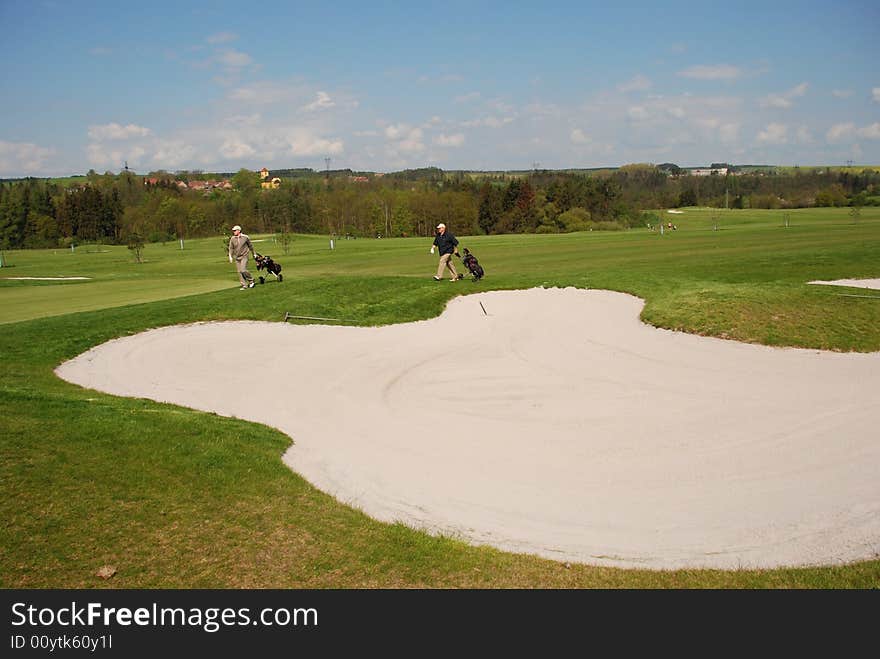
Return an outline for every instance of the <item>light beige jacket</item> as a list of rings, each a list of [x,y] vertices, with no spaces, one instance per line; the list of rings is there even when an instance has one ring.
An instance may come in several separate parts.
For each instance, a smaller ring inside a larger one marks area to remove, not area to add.
[[[234,259],[239,260],[237,259],[247,258],[249,253],[253,254],[255,258],[255,251],[249,238],[246,234],[240,233],[237,237],[235,236],[231,237],[229,243],[229,256]]]

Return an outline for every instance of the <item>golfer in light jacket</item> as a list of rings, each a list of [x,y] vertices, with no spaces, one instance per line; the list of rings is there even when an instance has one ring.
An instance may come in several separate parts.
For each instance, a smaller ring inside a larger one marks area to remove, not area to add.
[[[229,242],[228,252],[230,263],[235,262],[241,285],[241,290],[253,287],[255,283],[254,278],[247,269],[248,263],[248,257],[251,253],[256,259],[256,254],[248,235],[241,233],[240,225],[235,225],[232,229],[233,234]]]

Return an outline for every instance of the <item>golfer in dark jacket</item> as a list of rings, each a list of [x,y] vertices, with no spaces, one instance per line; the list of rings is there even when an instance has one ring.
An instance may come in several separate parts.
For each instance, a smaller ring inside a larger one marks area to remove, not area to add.
[[[447,229],[445,224],[442,223],[437,225],[437,232],[431,248],[430,253],[434,254],[435,248],[439,250],[440,258],[437,273],[434,277],[434,280],[439,281],[442,279],[445,269],[448,268],[452,276],[451,281],[456,281],[460,278],[456,271],[452,258],[453,254],[457,254],[458,241]]]

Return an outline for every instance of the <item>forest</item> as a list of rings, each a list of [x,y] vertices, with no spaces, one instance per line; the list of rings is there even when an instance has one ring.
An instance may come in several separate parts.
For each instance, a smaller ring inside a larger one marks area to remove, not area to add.
[[[258,172],[242,169],[233,174],[206,174],[202,172],[152,172],[144,176],[127,171],[57,179],[27,178],[0,182],[0,249],[65,247],[72,244],[157,242],[229,234],[229,227],[240,223],[248,233],[309,233],[356,237],[428,236],[441,221],[459,235],[511,233],[550,233],[595,230],[621,230],[656,222],[661,209],[693,206],[780,209],[822,206],[855,206],[880,205],[880,170],[814,168],[754,171],[725,165],[726,173],[698,176],[667,162],[661,165],[631,164],[609,170],[544,170],[498,173],[450,171],[428,168],[382,174],[295,169],[272,172],[282,180],[277,189],[263,189]],[[230,182],[225,188],[209,184],[222,179]]]

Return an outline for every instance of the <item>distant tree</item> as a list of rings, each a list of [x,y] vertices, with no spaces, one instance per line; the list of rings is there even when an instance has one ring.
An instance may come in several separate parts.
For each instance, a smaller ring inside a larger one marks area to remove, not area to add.
[[[584,231],[588,229],[591,218],[589,211],[587,209],[579,207],[575,207],[559,215],[557,220],[563,231],[568,232]]]
[[[284,226],[282,226],[277,238],[278,243],[281,245],[284,255],[288,255],[290,251],[290,247],[292,240],[292,236],[289,230]]]
[[[137,263],[141,263],[142,259],[141,255],[144,248],[144,241],[140,235],[136,233],[133,233],[129,235],[127,246],[129,250],[131,250]]]
[[[515,220],[514,223],[514,230],[519,231],[533,231],[537,226],[539,222],[538,214],[536,206],[536,192],[530,181],[526,178],[521,184],[514,211]]]
[[[480,198],[478,210],[478,223],[479,227],[484,233],[489,234],[493,233],[498,225],[503,211],[502,193],[492,184],[487,182],[482,187],[480,191]]]
[[[682,190],[679,196],[677,207],[683,207],[696,206],[698,202],[696,190],[689,188],[688,189]]]
[[[42,214],[35,214],[31,213],[28,219],[28,225],[24,242],[24,247],[41,248],[47,248],[57,246],[60,237],[57,223],[54,217]]]
[[[232,177],[232,183],[235,188],[236,189],[243,193],[247,193],[255,191],[260,188],[259,174],[255,172],[242,168]]]

